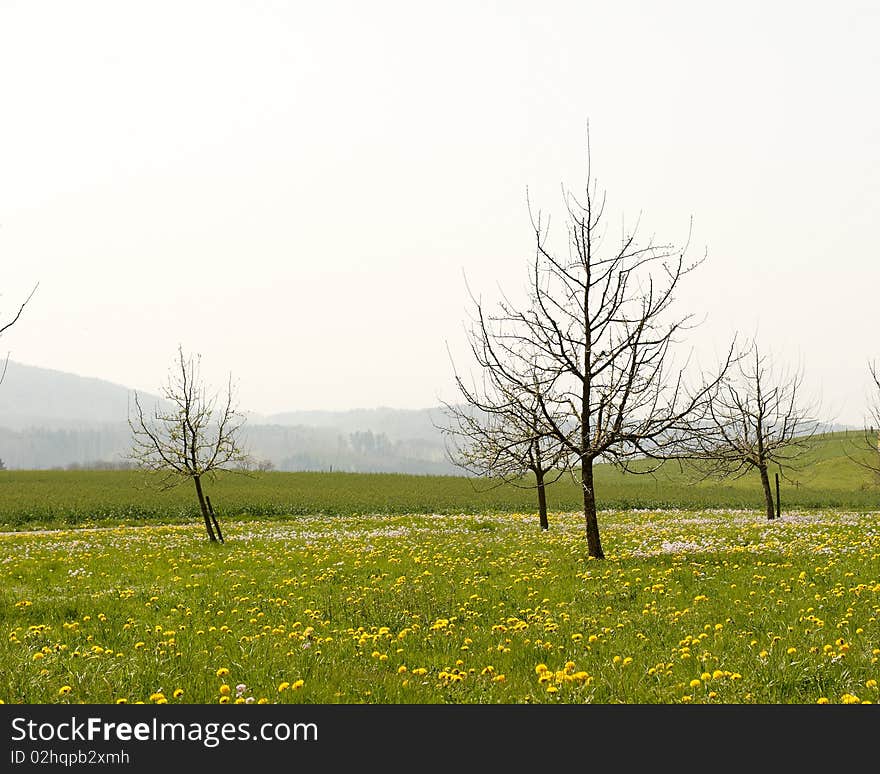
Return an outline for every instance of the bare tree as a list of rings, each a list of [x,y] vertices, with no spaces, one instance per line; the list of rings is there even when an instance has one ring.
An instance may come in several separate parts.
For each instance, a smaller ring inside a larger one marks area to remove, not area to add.
[[[145,469],[162,473],[161,487],[168,489],[188,479],[193,481],[208,535],[212,542],[218,539],[212,524],[213,512],[203,490],[202,477],[213,478],[218,470],[241,470],[249,456],[239,447],[239,434],[245,420],[234,405],[234,395],[231,377],[224,395],[207,395],[199,371],[200,357],[186,356],[179,346],[177,362],[169,374],[163,393],[169,407],[156,406],[152,414],[146,414],[137,393],[134,393],[134,416],[128,417],[133,436],[133,445],[129,457]]]
[[[567,250],[561,255],[554,253],[540,215],[531,214],[536,248],[530,271],[529,303],[523,311],[505,297],[496,313],[488,314],[478,308],[484,339],[494,343],[489,353],[493,368],[512,379],[533,365],[543,388],[536,397],[546,426],[570,456],[573,471],[582,486],[586,538],[590,557],[604,558],[598,523],[593,468],[597,461],[609,461],[634,472],[648,472],[648,466],[630,464],[637,458],[660,460],[677,450],[732,360],[732,346],[716,375],[707,378],[700,373],[693,387],[686,380],[687,360],[676,368],[672,351],[680,333],[694,325],[690,315],[670,317],[674,294],[682,279],[704,260],[686,261],[687,246],[637,241],[636,230],[622,236],[619,246],[606,245],[603,237],[605,200],[591,179],[589,141],[587,145],[587,186],[580,199],[564,188],[563,194],[567,218]]]
[[[873,394],[870,400],[868,408],[868,419],[865,423],[863,434],[860,439],[851,443],[851,449],[846,449],[846,453],[850,460],[880,477],[880,371],[876,362],[869,362],[868,367],[871,378]]]
[[[778,466],[781,476],[786,477],[786,470],[796,469],[799,461],[810,447],[810,440],[819,427],[814,417],[816,406],[802,404],[803,371],[774,373],[766,355],[762,355],[755,341],[736,365],[731,378],[726,380],[710,401],[707,422],[700,433],[694,436],[697,443],[696,462],[707,475],[739,478],[754,470],[759,474],[766,505],[767,518],[773,520],[775,512],[769,474],[770,466]]]
[[[20,318],[26,306],[32,298],[38,288],[38,282],[24,301],[19,307],[15,315],[10,319],[5,322],[0,322],[0,337],[7,330],[13,326]],[[2,370],[0,373],[0,384],[5,377],[8,364],[9,355],[7,354],[3,361]]]
[[[535,488],[537,493],[540,529],[549,529],[547,510],[546,485],[559,479],[566,468],[568,451],[557,439],[544,417],[538,397],[542,388],[533,370],[530,380],[519,377],[509,367],[504,373],[494,367],[490,351],[493,343],[481,337],[485,330],[478,326],[470,330],[471,348],[477,362],[483,369],[482,385],[467,386],[456,370],[455,380],[464,403],[443,403],[447,424],[438,427],[448,437],[447,452],[452,462],[471,473],[520,487]],[[529,472],[535,476],[533,486],[526,477]]]

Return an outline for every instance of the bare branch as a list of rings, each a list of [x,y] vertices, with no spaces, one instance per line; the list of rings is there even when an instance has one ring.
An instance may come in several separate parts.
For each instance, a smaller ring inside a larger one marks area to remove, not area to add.
[[[37,283],[24,301],[19,307],[16,313],[11,319],[4,323],[0,323],[0,337],[7,330],[17,323],[27,305],[33,297],[40,283]],[[9,358],[8,352],[3,361],[2,370],[0,373],[0,384],[4,380],[8,366]]]

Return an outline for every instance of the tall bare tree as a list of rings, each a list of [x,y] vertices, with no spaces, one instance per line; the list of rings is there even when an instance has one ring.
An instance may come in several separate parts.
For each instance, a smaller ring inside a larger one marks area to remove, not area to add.
[[[568,452],[582,487],[586,538],[590,557],[604,558],[599,529],[593,470],[596,461],[607,461],[639,473],[646,468],[630,464],[637,458],[662,459],[678,448],[730,364],[732,348],[714,376],[697,375],[695,384],[687,382],[688,362],[676,366],[673,347],[681,333],[693,325],[691,315],[671,316],[678,284],[704,259],[688,262],[687,247],[638,241],[636,231],[622,236],[620,245],[607,244],[604,235],[605,197],[591,178],[589,140],[587,146],[587,187],[579,199],[567,189],[563,193],[567,223],[567,249],[559,255],[553,251],[540,214],[532,216],[536,252],[530,268],[529,303],[522,310],[505,298],[493,314],[478,308],[484,339],[494,342],[490,353],[493,368],[506,375],[526,372],[533,363],[543,389],[537,396],[539,407],[550,432]]]
[[[781,475],[786,476],[786,471],[797,468],[819,426],[815,418],[816,405],[803,403],[803,370],[775,372],[766,355],[762,355],[756,342],[752,342],[733,370],[731,376],[711,398],[706,423],[699,434],[693,436],[697,443],[696,462],[708,475],[739,478],[755,470],[759,474],[766,505],[767,518],[772,520],[775,515],[774,501],[770,483],[769,471],[771,466],[778,467]]]
[[[463,403],[443,403],[447,424],[438,427],[448,438],[447,452],[453,463],[474,474],[521,487],[534,488],[537,493],[540,529],[548,530],[546,485],[558,480],[567,467],[568,450],[560,443],[545,420],[538,396],[542,388],[533,370],[530,379],[518,376],[509,368],[503,373],[493,365],[491,354],[492,342],[482,338],[485,329],[479,326],[470,330],[470,345],[477,362],[483,369],[481,382],[468,386],[456,370],[455,379]],[[535,477],[533,486],[526,478],[529,472]]]
[[[248,456],[240,446],[239,434],[245,420],[234,404],[234,394],[231,376],[224,394],[207,395],[199,371],[200,357],[187,356],[179,346],[177,359],[168,377],[163,393],[168,407],[156,406],[151,414],[145,413],[138,394],[134,392],[134,414],[128,417],[133,436],[133,446],[129,455],[139,466],[162,474],[161,485],[165,490],[189,479],[193,482],[210,541],[217,540],[202,482],[203,477],[213,478],[219,470],[240,470],[247,465]]]

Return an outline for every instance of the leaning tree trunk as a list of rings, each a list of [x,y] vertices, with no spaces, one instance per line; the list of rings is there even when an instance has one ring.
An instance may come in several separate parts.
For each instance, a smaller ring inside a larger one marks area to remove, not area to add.
[[[761,465],[759,468],[763,490],[765,497],[768,520],[773,520],[775,516],[775,510],[774,501],[769,479],[768,471],[766,465]]]
[[[602,550],[598,525],[593,477],[593,459],[585,456],[581,459],[581,477],[583,489],[585,525],[589,556],[598,559],[604,559],[604,554]]]
[[[538,499],[539,513],[540,530],[548,530],[549,526],[547,514],[547,508],[544,475],[544,471],[539,468],[536,472],[536,483]]]
[[[212,542],[216,542],[217,539],[211,524],[210,516],[202,489],[199,475],[193,476],[193,477],[200,506],[209,538]]]

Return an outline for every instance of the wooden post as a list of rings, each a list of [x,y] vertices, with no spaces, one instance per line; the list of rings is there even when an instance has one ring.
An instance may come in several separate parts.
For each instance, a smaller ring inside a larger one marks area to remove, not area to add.
[[[205,499],[213,524],[218,536],[220,542],[223,543],[224,539],[211,503],[210,498],[206,495]]]
[[[780,498],[780,488],[779,473],[775,473],[776,497],[776,519],[780,518],[781,511]]]

